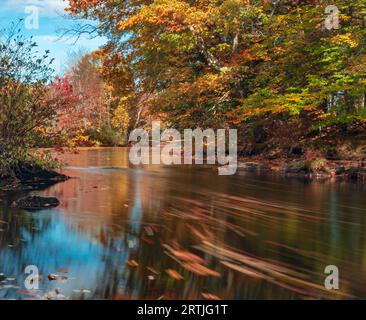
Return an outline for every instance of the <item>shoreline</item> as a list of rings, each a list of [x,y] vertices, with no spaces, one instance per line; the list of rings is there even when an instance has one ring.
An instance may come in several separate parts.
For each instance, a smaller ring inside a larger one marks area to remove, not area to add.
[[[5,193],[27,191],[42,190],[61,182],[67,181],[69,177],[54,170],[50,170],[39,167],[31,167],[25,166],[19,169],[12,176],[8,176],[0,177],[0,193]]]
[[[306,160],[300,157],[296,158],[286,158],[270,159],[259,156],[253,156],[249,157],[238,157],[238,170],[241,170],[249,172],[255,172],[279,174],[287,178],[299,178],[312,181],[341,179],[342,180],[360,183],[366,181],[366,163],[359,160],[334,160],[322,159]],[[320,162],[320,167],[313,166],[314,162]]]
[[[306,159],[300,156],[276,158],[270,159],[264,155],[260,155],[253,156],[238,156],[238,161],[237,172],[243,171],[248,172],[266,174],[275,174],[280,175],[286,178],[294,178],[312,181],[339,180],[360,183],[366,182],[366,161],[356,160],[340,160],[342,159],[333,160],[322,158]],[[0,177],[0,192],[3,193],[23,191],[30,191],[44,189],[61,182],[67,181],[70,178],[57,171],[44,169],[37,167],[30,168],[25,165],[14,177]],[[88,150],[109,149],[110,147],[82,147],[78,148],[73,152],[78,152]],[[41,148],[38,150],[53,150],[51,149]],[[127,147],[112,147],[122,149]]]

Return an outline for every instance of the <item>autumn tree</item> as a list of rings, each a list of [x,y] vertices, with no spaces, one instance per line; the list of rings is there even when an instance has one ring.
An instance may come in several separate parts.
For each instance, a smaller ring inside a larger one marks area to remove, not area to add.
[[[0,155],[0,175],[6,175],[13,174],[22,166],[33,163],[38,161],[31,154],[30,149],[36,144],[37,130],[42,127],[50,125],[57,116],[56,110],[59,106],[59,101],[54,99],[50,95],[49,85],[52,75],[52,71],[48,57],[47,52],[41,56],[34,51],[37,45],[32,39],[26,39],[20,35],[17,25],[13,25],[11,29],[1,33],[0,42]]]
[[[366,8],[363,0],[348,1],[288,0],[280,1],[218,0],[137,0],[133,1],[89,0],[70,0],[69,13],[80,17],[99,20],[98,32],[108,37],[110,41],[102,50],[104,56],[103,73],[112,80],[113,87],[120,96],[127,97],[136,111],[133,116],[140,125],[145,124],[141,114],[164,118],[167,124],[182,128],[196,126],[224,127],[231,126],[255,131],[258,124],[272,135],[280,128],[283,144],[293,144],[286,137],[298,140],[322,128],[332,127],[343,128],[342,124],[360,125],[365,119],[365,17]],[[327,5],[336,5],[339,10],[340,28],[328,30],[325,26]],[[93,29],[84,29],[79,32],[93,32]]]
[[[72,60],[65,72],[65,76],[56,78],[51,87],[52,91],[65,97],[65,106],[69,106],[59,110],[59,117],[57,122],[54,127],[55,132],[59,132],[64,138],[63,144],[71,146],[92,145],[99,143],[109,145],[120,144],[127,132],[129,121],[127,98],[123,96],[117,95],[108,79],[103,73],[103,67],[102,52],[80,53],[71,54]]]

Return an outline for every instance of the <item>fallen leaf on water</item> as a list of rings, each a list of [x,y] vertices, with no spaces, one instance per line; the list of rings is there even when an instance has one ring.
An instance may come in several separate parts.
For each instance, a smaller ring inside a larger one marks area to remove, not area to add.
[[[154,241],[150,239],[145,236],[144,236],[140,239],[149,245],[153,245],[156,243]]]
[[[68,273],[68,269],[64,268],[60,268],[62,269],[57,270],[57,272],[62,273]]]
[[[203,263],[204,261],[201,257],[192,253],[188,251],[182,250],[176,250],[167,245],[163,245],[169,252],[179,260],[189,262],[199,263]]]
[[[186,263],[181,265],[187,270],[200,276],[209,276],[220,277],[220,273],[217,272],[204,266],[197,263]]]
[[[334,291],[331,292],[324,287],[316,283],[306,280],[308,277],[297,271],[282,265],[277,265],[272,262],[257,258],[244,253],[236,252],[228,248],[221,248],[209,242],[205,242],[201,245],[195,247],[195,248],[220,259],[227,259],[234,260],[235,264],[227,261],[221,262],[225,265],[231,268],[246,274],[257,277],[262,277],[266,280],[286,288],[298,291],[302,289],[302,293],[308,295],[321,294],[322,296],[331,297],[337,296],[350,298],[352,296],[344,292]]]
[[[8,225],[8,222],[4,221],[5,220],[0,220],[0,225],[4,225],[4,224]]]
[[[167,269],[166,272],[170,277],[178,281],[183,280],[184,278],[183,276],[176,271],[172,269]]]
[[[208,300],[216,300],[214,301],[223,300],[217,296],[213,294],[207,293],[201,293],[203,297],[204,298]]]
[[[246,267],[231,263],[226,261],[222,261],[221,263],[231,269],[239,272],[248,276],[259,279],[262,279],[269,278],[265,275],[260,273]]]
[[[49,282],[50,281],[62,280],[66,280],[68,279],[67,277],[54,274],[52,274],[48,275]]]
[[[48,278],[50,281],[54,281],[57,280],[58,276],[56,275],[54,275],[50,274],[49,276],[48,274]]]
[[[187,225],[187,227],[192,233],[194,235],[199,239],[203,241],[208,240],[207,236],[206,236],[198,230],[192,226],[191,225]]]
[[[129,260],[127,263],[128,266],[132,268],[135,268],[139,266],[139,263],[134,260]]]
[[[145,268],[156,275],[159,275],[159,272],[153,268],[151,267],[147,267]]]

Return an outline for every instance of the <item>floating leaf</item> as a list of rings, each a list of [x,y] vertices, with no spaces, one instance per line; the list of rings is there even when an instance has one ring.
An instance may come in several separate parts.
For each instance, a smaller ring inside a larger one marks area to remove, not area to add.
[[[48,274],[48,279],[51,281],[56,281],[58,279],[58,275],[50,274],[49,276]]]
[[[145,268],[154,274],[157,275],[159,275],[159,272],[153,268],[151,267],[147,267]]]
[[[62,273],[68,273],[68,269],[64,268],[60,268],[62,269],[57,270],[57,272]]]
[[[165,248],[176,258],[181,261],[192,262],[199,263],[203,263],[204,261],[202,258],[188,251],[182,250],[176,250],[167,245],[164,245]]]
[[[215,300],[213,301],[223,300],[217,296],[213,294],[207,293],[201,293],[203,297],[204,298],[208,300]]]
[[[54,274],[52,274],[48,275],[49,282],[50,281],[62,280],[66,280],[69,279],[65,276],[62,276]]]
[[[209,276],[220,277],[220,273],[217,272],[204,266],[197,263],[186,263],[181,265],[187,270],[200,276]]]
[[[129,260],[127,263],[128,266],[132,268],[137,268],[139,265],[139,263],[134,260]]]
[[[241,273],[254,278],[263,279],[267,278],[266,276],[260,273],[246,267],[231,263],[230,262],[222,261],[221,263],[226,266],[233,270],[237,271]]]
[[[172,269],[167,269],[166,272],[170,277],[178,281],[183,280],[184,278],[183,276],[176,271]]]

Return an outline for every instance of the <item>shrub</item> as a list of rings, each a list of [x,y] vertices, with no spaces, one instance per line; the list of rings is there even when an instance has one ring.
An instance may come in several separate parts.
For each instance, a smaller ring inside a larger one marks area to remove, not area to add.
[[[24,163],[33,162],[34,158],[29,151],[35,144],[36,130],[42,126],[49,124],[55,119],[56,115],[55,106],[58,103],[49,99],[49,93],[48,84],[51,78],[53,72],[48,61],[47,51],[41,58],[33,49],[38,45],[30,39],[23,38],[19,33],[18,26],[14,25],[9,31],[0,34],[0,146],[1,150],[0,157],[0,171],[2,175],[7,174],[15,167],[21,166]]]

